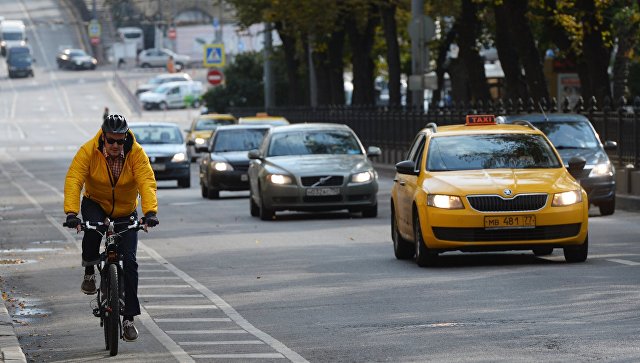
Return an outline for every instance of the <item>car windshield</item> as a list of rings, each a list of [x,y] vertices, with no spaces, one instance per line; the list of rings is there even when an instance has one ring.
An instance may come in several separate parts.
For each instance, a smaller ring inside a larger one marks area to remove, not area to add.
[[[308,131],[294,131],[274,134],[271,140],[268,151],[268,156],[302,155],[319,154],[362,154],[362,151],[354,134],[348,131],[338,130],[310,130]]]
[[[587,122],[574,121],[568,121],[566,122],[546,122],[536,123],[535,126],[544,132],[557,149],[569,149],[573,148],[578,149],[588,149],[598,147],[599,142],[591,128]]]
[[[163,94],[168,92],[172,87],[173,86],[167,85],[161,85],[152,90],[154,91],[152,92],[156,93]]]
[[[20,32],[3,32],[2,36],[3,40],[13,41],[18,40],[22,40],[23,38],[23,34]]]
[[[132,126],[131,129],[135,136],[138,143],[142,145],[147,144],[180,144],[184,142],[179,127],[169,126],[156,126],[150,125],[148,126]]]
[[[551,146],[542,135],[522,134],[475,134],[473,135],[445,136],[432,138],[429,144],[427,166],[427,171],[446,171],[492,169],[557,168],[562,167]]]
[[[80,50],[74,50],[69,53],[72,57],[80,56],[84,56],[87,54],[84,51]]]
[[[225,130],[216,132],[212,147],[212,152],[248,151],[253,149],[257,149],[261,144],[267,129],[245,129]]]
[[[24,51],[26,52],[11,52],[10,59],[13,62],[20,63],[18,64],[23,64],[28,63],[29,65],[32,61],[32,59],[29,53],[29,52]]]
[[[195,131],[210,130],[214,130],[219,126],[226,125],[230,125],[234,124],[234,121],[229,119],[199,119],[196,123],[195,127],[194,128]]]

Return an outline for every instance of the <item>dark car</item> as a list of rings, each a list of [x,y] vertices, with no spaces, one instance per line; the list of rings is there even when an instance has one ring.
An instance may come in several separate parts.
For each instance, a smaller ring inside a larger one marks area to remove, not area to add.
[[[178,186],[184,188],[190,188],[190,162],[187,157],[187,153],[185,143],[180,129],[177,124],[165,122],[134,122],[129,125],[137,141],[142,147],[148,156],[155,175],[156,180],[177,180]]]
[[[217,199],[221,190],[237,191],[249,189],[249,180],[247,172],[249,165],[248,151],[259,147],[263,140],[264,136],[271,126],[267,125],[231,125],[227,126],[218,126],[211,136],[207,145],[201,146],[196,146],[196,151],[206,152],[200,162],[200,181],[203,198]]]
[[[33,60],[31,54],[30,48],[26,46],[16,46],[8,49],[7,54],[6,63],[7,61],[8,74],[9,78],[34,76],[32,65]]]
[[[82,49],[63,49],[56,57],[56,61],[58,68],[63,69],[73,69],[77,70],[84,69],[95,69],[97,65],[97,60],[93,57],[88,54]]]
[[[617,149],[617,143],[609,140],[602,143],[588,118],[579,114],[553,113],[546,114],[538,113],[531,114],[515,115],[503,117],[505,122],[511,123],[515,120],[523,120],[528,121],[546,134],[560,154],[564,164],[568,165],[569,160],[575,156],[582,157],[587,161],[580,179],[580,183],[587,193],[589,202],[594,205],[598,206],[601,215],[612,215],[615,211],[615,196],[616,192],[615,169],[605,151]]]

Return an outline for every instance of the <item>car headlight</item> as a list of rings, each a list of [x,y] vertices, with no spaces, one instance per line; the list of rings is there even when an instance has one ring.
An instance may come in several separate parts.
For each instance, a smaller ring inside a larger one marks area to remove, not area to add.
[[[195,138],[195,144],[199,145],[203,145],[204,144],[206,140],[202,138]]]
[[[171,162],[181,162],[185,160],[186,159],[186,155],[183,153],[176,153],[171,160]]]
[[[267,176],[267,180],[273,184],[283,185],[292,183],[292,178],[286,175],[276,174],[271,174]]]
[[[429,194],[427,197],[427,205],[433,207],[445,209],[464,209],[464,206],[460,197],[458,196],[445,195],[433,194]]]
[[[582,194],[581,190],[575,190],[559,193],[554,194],[553,200],[551,205],[555,207],[562,206],[566,206],[582,202]]]
[[[604,163],[602,164],[598,164],[593,167],[589,175],[589,177],[611,176],[613,176],[613,166],[609,163]]]
[[[213,169],[217,171],[230,171],[234,170],[233,166],[228,163],[224,162],[212,161],[211,164],[210,164]]]
[[[97,64],[97,59],[93,58],[92,61],[93,64]]]
[[[351,177],[351,183],[365,183],[370,181],[374,178],[371,171],[365,171],[367,172],[362,172],[355,174],[354,173]]]
[[[0,46],[5,47],[6,47],[6,43],[7,45],[6,41],[1,41],[0,44]]]

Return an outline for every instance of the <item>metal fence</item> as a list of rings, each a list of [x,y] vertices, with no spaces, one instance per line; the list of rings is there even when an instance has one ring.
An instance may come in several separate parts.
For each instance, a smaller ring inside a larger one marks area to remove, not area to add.
[[[608,154],[615,165],[636,168],[640,167],[640,97],[636,97],[630,104],[624,98],[614,104],[608,99],[599,108],[594,98],[587,105],[581,98],[571,107],[568,98],[559,105],[555,99],[536,102],[531,98],[527,101],[517,100],[452,104],[445,107],[432,108],[427,112],[415,109],[372,106],[326,106],[313,108],[309,107],[277,107],[265,110],[269,114],[286,117],[292,123],[317,122],[326,122],[346,124],[358,134],[365,146],[374,145],[383,148],[383,155],[378,161],[384,163],[393,164],[402,160],[416,133],[428,123],[434,122],[438,125],[447,125],[464,123],[466,114],[514,115],[528,113],[546,112],[581,113],[590,119],[602,142],[609,140],[618,142],[618,148]],[[264,110],[255,108],[234,108],[229,111],[237,117],[253,115]]]

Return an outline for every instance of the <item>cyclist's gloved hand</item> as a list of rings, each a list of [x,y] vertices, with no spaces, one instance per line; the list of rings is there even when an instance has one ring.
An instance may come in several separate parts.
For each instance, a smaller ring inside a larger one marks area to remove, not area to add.
[[[145,224],[149,227],[154,227],[159,224],[159,221],[156,215],[156,213],[152,212],[148,212],[145,216]]]
[[[73,213],[69,214],[68,213],[66,220],[66,226],[69,228],[75,229],[76,228],[82,223],[80,219],[81,218],[78,218],[76,214],[71,214]]]

